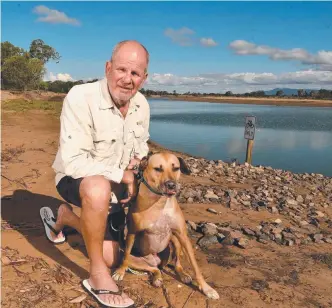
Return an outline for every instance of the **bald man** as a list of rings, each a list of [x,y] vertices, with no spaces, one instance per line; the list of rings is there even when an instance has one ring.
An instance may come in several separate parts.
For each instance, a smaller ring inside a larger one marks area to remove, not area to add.
[[[79,231],[83,236],[90,262],[90,278],[83,281],[83,284],[99,302],[109,307],[129,307],[134,303],[129,297],[118,289],[109,272],[109,268],[115,265],[118,260],[119,254],[118,234],[119,226],[124,223],[125,215],[121,205],[129,201],[133,193],[134,173],[133,168],[148,152],[147,142],[149,138],[150,109],[147,101],[143,95],[138,91],[146,79],[149,59],[149,54],[145,47],[136,41],[123,41],[115,46],[111,59],[106,64],[105,78],[97,82],[74,86],[69,92],[65,98],[61,115],[60,145],[53,166],[56,173],[56,188],[64,200],[81,208],[81,217],[76,216],[69,207],[64,204],[59,207],[56,221],[46,219],[53,214],[49,212],[49,208],[40,209],[48,239],[55,243],[63,242],[65,238],[61,231],[65,225],[72,227]]]

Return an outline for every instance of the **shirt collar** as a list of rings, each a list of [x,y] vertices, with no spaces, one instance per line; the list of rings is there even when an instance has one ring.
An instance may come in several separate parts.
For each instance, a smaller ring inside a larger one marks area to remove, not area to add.
[[[100,101],[99,108],[103,110],[106,109],[116,108],[115,107],[115,105],[113,101],[109,92],[107,81],[106,77],[100,81],[101,96],[102,96]],[[137,96],[137,92],[136,95],[132,98],[131,98],[129,107],[130,109],[134,107],[134,105],[138,107],[140,107],[139,100],[138,102]]]

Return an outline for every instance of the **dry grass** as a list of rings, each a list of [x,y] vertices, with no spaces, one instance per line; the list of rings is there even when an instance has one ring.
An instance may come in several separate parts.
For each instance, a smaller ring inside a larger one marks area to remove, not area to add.
[[[7,111],[23,112],[31,110],[43,110],[52,112],[56,114],[60,114],[62,107],[62,101],[52,101],[36,100],[14,99],[12,100],[8,100],[2,103],[2,110]]]
[[[4,162],[11,162],[18,159],[18,156],[24,153],[25,151],[25,150],[22,144],[21,146],[13,148],[9,148],[5,149],[1,152],[1,161]]]

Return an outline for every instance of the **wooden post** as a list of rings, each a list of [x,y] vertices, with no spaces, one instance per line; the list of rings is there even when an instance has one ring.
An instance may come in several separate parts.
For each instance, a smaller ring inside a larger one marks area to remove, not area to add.
[[[251,164],[252,160],[252,152],[254,141],[255,140],[247,140],[247,145],[246,158],[246,162],[250,164]]]

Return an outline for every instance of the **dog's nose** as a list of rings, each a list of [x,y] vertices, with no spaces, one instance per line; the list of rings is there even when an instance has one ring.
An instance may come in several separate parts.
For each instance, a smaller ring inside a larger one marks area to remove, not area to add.
[[[175,189],[176,187],[176,183],[174,181],[168,180],[170,181],[166,181],[165,184],[166,188],[169,189]]]

